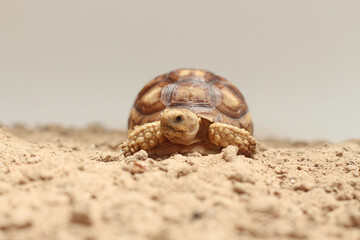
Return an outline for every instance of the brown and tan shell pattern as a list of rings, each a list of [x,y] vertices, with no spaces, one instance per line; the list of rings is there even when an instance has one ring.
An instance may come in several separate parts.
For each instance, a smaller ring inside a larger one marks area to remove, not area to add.
[[[190,110],[199,116],[213,122],[219,122],[228,124],[245,129],[251,134],[253,133],[253,126],[251,117],[247,105],[243,96],[237,88],[227,80],[208,71],[195,69],[180,69],[161,75],[152,80],[141,90],[136,99],[130,114],[127,128],[132,129],[137,125],[157,121],[160,119],[160,115],[163,110],[167,108],[185,108]]]

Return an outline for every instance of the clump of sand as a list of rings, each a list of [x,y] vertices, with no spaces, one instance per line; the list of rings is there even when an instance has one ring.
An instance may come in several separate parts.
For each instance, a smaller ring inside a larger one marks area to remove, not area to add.
[[[0,129],[0,239],[157,239],[161,240],[196,239],[353,239],[360,239],[360,140],[354,140],[339,144],[321,143],[314,144],[264,141],[259,148],[259,152],[253,159],[235,155],[234,149],[229,147],[220,154],[204,156],[195,153],[185,156],[176,154],[166,159],[150,159],[144,151],[125,159],[116,148],[125,137],[124,132],[107,130],[95,126],[80,130],[50,126],[34,129],[19,127]]]

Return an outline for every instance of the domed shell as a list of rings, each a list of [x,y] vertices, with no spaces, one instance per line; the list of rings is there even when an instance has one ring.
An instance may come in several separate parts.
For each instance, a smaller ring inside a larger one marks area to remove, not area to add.
[[[162,111],[167,108],[185,108],[191,110],[199,116],[213,122],[217,122],[226,123],[240,128],[244,128],[252,134],[253,130],[252,120],[247,105],[243,96],[237,88],[227,80],[208,71],[193,69],[179,69],[166,74],[161,75],[152,80],[141,90],[136,99],[133,107],[130,113],[128,124],[128,128],[131,129],[138,125],[159,120]]]

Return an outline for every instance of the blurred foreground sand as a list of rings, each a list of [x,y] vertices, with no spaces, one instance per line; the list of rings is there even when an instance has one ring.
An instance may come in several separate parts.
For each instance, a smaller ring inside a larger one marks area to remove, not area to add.
[[[151,159],[144,153],[125,159],[115,147],[125,138],[124,132],[108,130],[95,126],[84,129],[66,129],[59,126],[50,126],[34,129],[18,127],[0,129],[0,239],[162,239],[289,239],[360,239],[360,140],[347,141],[340,144],[320,143],[264,141],[259,148],[259,153],[252,159],[232,155],[230,147],[225,154],[202,156],[194,154],[189,156],[175,155],[167,159]]]

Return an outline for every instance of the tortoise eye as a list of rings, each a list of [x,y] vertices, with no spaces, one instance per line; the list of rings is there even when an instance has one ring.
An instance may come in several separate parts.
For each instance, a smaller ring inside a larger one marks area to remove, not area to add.
[[[176,117],[175,120],[176,123],[179,123],[183,121],[183,117],[180,115]]]

